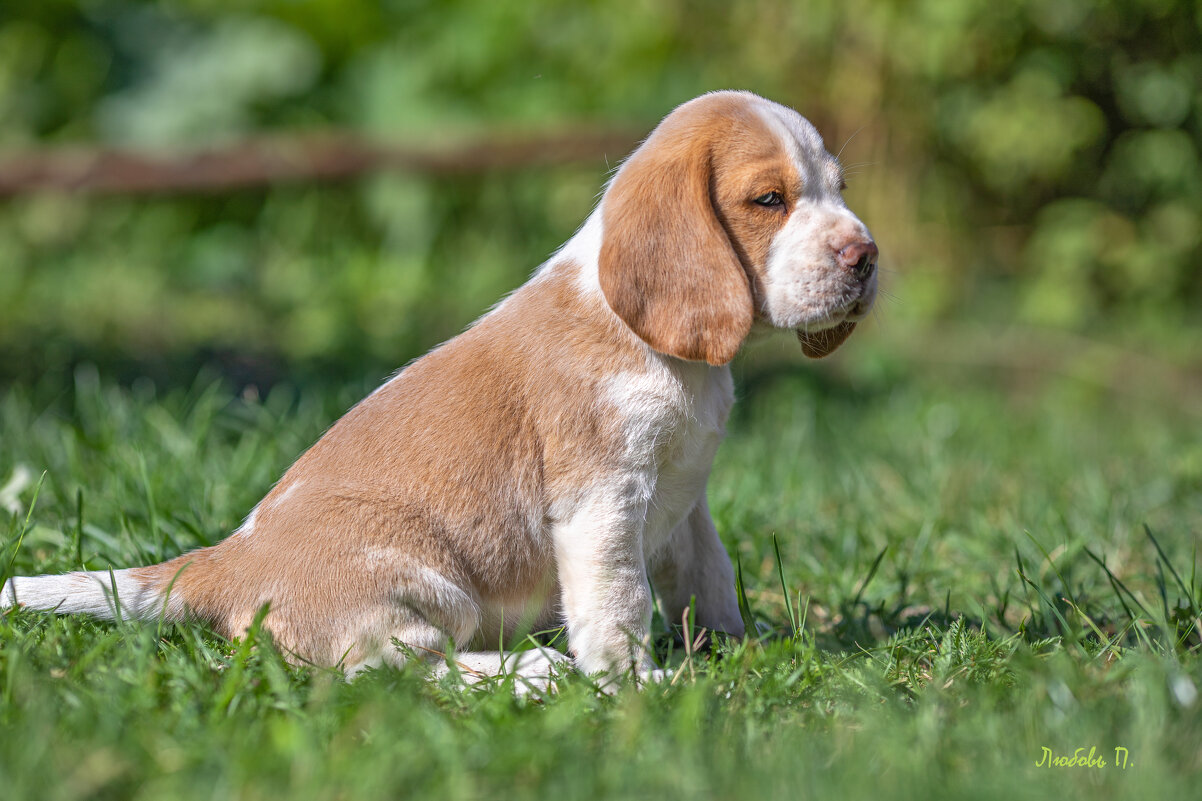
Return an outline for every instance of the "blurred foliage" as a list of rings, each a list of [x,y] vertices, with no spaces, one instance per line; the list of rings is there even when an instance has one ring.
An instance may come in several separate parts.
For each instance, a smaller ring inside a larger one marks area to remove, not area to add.
[[[1202,6],[1185,0],[1015,0],[810,0],[794,3],[429,0],[7,0],[0,9],[0,150],[97,142],[145,150],[211,144],[255,133],[350,128],[402,142],[491,130],[541,130],[569,124],[631,124],[648,129],[676,103],[707,90],[745,87],[797,108],[813,120],[853,173],[848,198],[882,243],[887,288],[896,299],[881,315],[919,325],[953,317],[1127,333],[1146,342],[1181,342],[1183,325],[1198,332],[1202,257]],[[381,175],[342,185],[267,188],[205,197],[90,197],[38,194],[0,201],[0,369],[8,377],[49,370],[81,358],[149,364],[250,357],[252,372],[275,366],[385,370],[455,333],[528,274],[587,214],[610,166],[625,154],[611,152],[604,163],[436,180],[414,175]]]

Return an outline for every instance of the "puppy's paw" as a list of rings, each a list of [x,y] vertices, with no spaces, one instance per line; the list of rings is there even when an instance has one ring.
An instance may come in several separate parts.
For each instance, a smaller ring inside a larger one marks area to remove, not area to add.
[[[640,670],[636,675],[636,683],[640,686],[662,682],[671,680],[673,674],[671,670],[665,669],[653,668]]]

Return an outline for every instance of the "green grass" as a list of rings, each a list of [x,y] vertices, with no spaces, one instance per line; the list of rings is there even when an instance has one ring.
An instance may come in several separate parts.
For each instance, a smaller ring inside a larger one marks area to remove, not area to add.
[[[1196,797],[1202,778],[1202,588],[1195,550],[1202,527],[1202,421],[1187,401],[1108,392],[1082,381],[906,369],[868,354],[842,368],[744,363],[736,370],[742,396],[711,481],[711,508],[741,567],[748,607],[763,637],[690,655],[658,620],[658,657],[679,669],[675,683],[599,698],[586,678],[573,676],[545,703],[516,699],[504,688],[467,691],[423,681],[416,671],[376,671],[348,684],[330,672],[292,669],[263,641],[228,643],[193,625],[109,624],[18,611],[0,618],[0,783],[6,798],[601,798]],[[66,390],[14,387],[0,401],[0,486],[22,466],[33,476],[21,490],[3,492],[1,568],[23,574],[148,563],[215,540],[232,530],[292,459],[368,386],[274,390],[265,399],[234,397],[214,381],[160,394],[144,383],[117,389],[84,370]],[[1036,767],[1045,746],[1059,755],[1093,747],[1108,767]],[[1129,750],[1127,769],[1111,765],[1119,746]]]

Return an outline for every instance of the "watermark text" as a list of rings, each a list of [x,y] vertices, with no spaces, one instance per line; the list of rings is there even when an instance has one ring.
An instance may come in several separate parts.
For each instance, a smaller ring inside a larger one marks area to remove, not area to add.
[[[1125,770],[1130,767],[1134,767],[1134,763],[1131,759],[1129,749],[1122,746],[1115,746],[1113,760],[1109,762],[1105,758],[1108,752],[1103,751],[1100,755],[1096,746],[1082,747],[1076,749],[1070,754],[1057,752],[1046,746],[1042,746],[1039,760],[1035,762],[1035,767],[1062,768],[1082,768],[1103,769],[1110,767]]]

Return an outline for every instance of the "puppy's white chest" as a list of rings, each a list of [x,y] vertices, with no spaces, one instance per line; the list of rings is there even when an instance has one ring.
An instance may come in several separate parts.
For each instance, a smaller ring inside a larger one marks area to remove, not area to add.
[[[644,551],[657,551],[673,528],[689,513],[703,492],[716,451],[725,433],[725,425],[733,400],[733,387],[729,369],[701,364],[678,362],[671,367],[663,366],[651,373],[629,378],[621,390],[623,426],[626,432],[627,457],[634,472],[639,473],[647,499]]]

